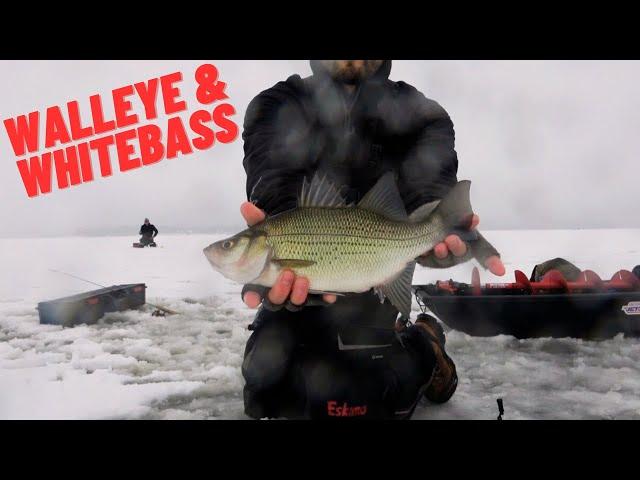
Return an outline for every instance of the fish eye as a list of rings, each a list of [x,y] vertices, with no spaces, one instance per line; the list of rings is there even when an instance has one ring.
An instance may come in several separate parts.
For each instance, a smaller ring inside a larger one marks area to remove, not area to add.
[[[233,241],[229,240],[225,240],[222,244],[222,248],[224,249],[228,249],[232,247],[234,243]]]

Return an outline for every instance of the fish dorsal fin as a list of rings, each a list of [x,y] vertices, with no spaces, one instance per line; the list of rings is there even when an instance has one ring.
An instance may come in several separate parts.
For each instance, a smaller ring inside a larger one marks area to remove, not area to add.
[[[329,207],[336,208],[349,206],[337,187],[327,178],[326,174],[322,175],[316,172],[309,183],[306,177],[304,178],[301,193],[298,202],[298,207]]]
[[[428,218],[438,205],[440,202],[440,200],[437,200],[424,204],[416,209],[409,216],[409,222],[414,223],[419,223],[424,221]]]
[[[381,299],[388,298],[391,303],[400,313],[408,318],[410,316],[412,299],[411,296],[411,286],[416,262],[412,261],[406,265],[405,269],[394,279],[387,284],[376,287],[375,290]]]
[[[379,214],[391,220],[398,221],[408,221],[407,213],[400,195],[392,172],[385,173],[360,201],[357,206],[362,209],[368,210]]]

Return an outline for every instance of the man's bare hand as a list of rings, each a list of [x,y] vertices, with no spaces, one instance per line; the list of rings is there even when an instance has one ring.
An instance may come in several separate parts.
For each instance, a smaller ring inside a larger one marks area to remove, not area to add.
[[[284,303],[288,300],[295,305],[300,305],[304,304],[307,298],[309,289],[309,281],[304,277],[295,275],[291,270],[283,270],[275,283],[267,295],[269,301],[273,304],[279,305]],[[244,202],[240,208],[241,214],[249,226],[255,225],[265,219],[265,213],[253,204],[249,202]],[[252,308],[256,308],[262,303],[262,298],[258,292],[248,291],[244,295],[243,300],[248,307]],[[330,294],[323,294],[323,300],[328,303],[335,303],[337,296]]]
[[[445,241],[438,244],[433,248],[433,252],[436,257],[440,259],[446,258],[450,252],[455,256],[459,257],[464,256],[467,252],[467,246],[465,242],[461,240],[459,236],[455,235],[450,235],[443,240]],[[505,268],[501,260],[498,256],[491,256],[485,260],[485,267],[489,269],[493,274],[500,276],[505,275]],[[474,213],[470,229],[475,229],[479,224],[480,219]]]

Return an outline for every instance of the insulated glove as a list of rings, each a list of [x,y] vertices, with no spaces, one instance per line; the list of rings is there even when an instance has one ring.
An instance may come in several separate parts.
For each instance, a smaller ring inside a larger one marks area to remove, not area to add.
[[[462,256],[457,257],[450,252],[447,257],[440,259],[431,251],[417,259],[419,264],[425,267],[434,268],[448,268],[475,258],[480,264],[484,266],[486,260],[492,256],[500,257],[498,251],[475,229],[473,230],[457,230],[450,232],[458,236],[467,244],[467,252]]]

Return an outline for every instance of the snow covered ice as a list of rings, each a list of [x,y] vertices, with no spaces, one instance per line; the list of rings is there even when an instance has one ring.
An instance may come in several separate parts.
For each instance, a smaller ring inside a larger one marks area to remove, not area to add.
[[[243,419],[241,362],[245,343],[250,333],[246,328],[255,314],[241,303],[240,288],[211,269],[201,249],[224,235],[161,235],[156,249],[132,249],[133,237],[0,238],[0,419],[109,419]],[[477,339],[456,331],[447,332],[447,350],[456,363],[460,380],[456,394],[446,405],[420,405],[414,419],[497,418],[496,398],[504,398],[505,419],[640,418],[640,340],[619,337],[599,343],[574,339],[540,339],[520,340],[507,336]],[[535,264],[559,255],[606,278],[621,268],[630,269],[640,263],[640,230],[486,231],[486,236],[501,252],[507,268],[506,281],[512,281],[514,268],[529,273]],[[143,282],[147,284],[147,300],[179,311],[178,316],[152,317],[152,308],[108,314],[96,325],[67,328],[39,324],[36,303],[97,288],[49,269],[65,271],[104,285]],[[469,283],[474,262],[446,270],[416,269],[414,284],[450,278]],[[482,281],[505,281],[482,271]]]

